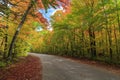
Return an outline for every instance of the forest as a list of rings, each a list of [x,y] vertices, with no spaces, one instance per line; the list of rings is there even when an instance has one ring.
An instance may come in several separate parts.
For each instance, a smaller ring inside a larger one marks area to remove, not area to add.
[[[64,56],[68,56],[78,58],[85,58],[93,60],[98,60],[98,61],[110,63],[120,65],[120,0],[1,0],[0,3],[0,66],[4,66],[8,63],[9,63],[13,60],[22,56],[27,56],[29,51],[30,52],[35,52],[44,54],[48,54]],[[58,9],[60,5],[61,6],[63,7],[63,10],[58,10],[52,17],[51,15],[51,20],[49,23],[44,17],[41,13],[36,10],[41,9],[45,9],[47,14],[47,9],[51,7],[56,8],[56,5]],[[35,30],[39,27],[40,25],[43,30],[41,31],[37,31]],[[54,29],[51,31],[47,29],[47,26],[50,26]]]
[[[60,4],[64,4],[63,6],[67,5],[66,3],[69,1],[65,0],[58,0],[60,1],[54,0],[20,0],[0,0],[0,67],[3,67],[7,65],[20,57],[27,56],[28,54],[28,52],[30,52],[33,46],[32,44],[37,42],[35,41],[39,38],[38,33],[36,30],[38,27],[38,26],[42,26],[46,31],[46,26],[47,28],[48,24],[47,20],[43,17],[42,13],[39,12],[40,9],[45,9],[47,13],[47,9],[50,7],[54,7],[55,8],[59,6]]]
[[[51,19],[51,24],[53,28],[53,31],[43,31],[39,32],[39,37],[40,37],[37,41],[37,43],[33,45],[32,51],[35,52],[49,54],[55,55],[68,56],[78,58],[86,58],[94,60],[96,60],[104,62],[116,64],[120,64],[120,4],[120,0],[72,0],[70,5],[69,6],[69,7],[65,12],[61,10],[57,11],[52,17],[51,15],[52,21]]]

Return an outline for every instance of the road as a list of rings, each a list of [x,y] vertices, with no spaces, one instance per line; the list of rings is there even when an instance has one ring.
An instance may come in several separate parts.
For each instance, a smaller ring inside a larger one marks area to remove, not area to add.
[[[72,60],[56,56],[50,55],[41,54],[29,53],[31,54],[39,57],[42,63],[43,69],[42,73],[43,75],[43,80],[120,80],[120,76],[109,72],[110,71],[105,70],[95,67],[94,67],[90,65],[79,63]]]

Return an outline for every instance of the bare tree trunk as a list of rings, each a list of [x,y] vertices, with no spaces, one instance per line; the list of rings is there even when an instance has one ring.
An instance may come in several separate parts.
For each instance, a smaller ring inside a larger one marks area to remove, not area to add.
[[[8,53],[7,59],[10,59],[11,61],[12,57],[12,53],[13,47],[15,43],[17,37],[20,31],[20,30],[22,27],[24,23],[29,12],[33,5],[33,3],[31,1],[27,9],[24,14],[20,23],[18,26],[16,31],[12,39]]]

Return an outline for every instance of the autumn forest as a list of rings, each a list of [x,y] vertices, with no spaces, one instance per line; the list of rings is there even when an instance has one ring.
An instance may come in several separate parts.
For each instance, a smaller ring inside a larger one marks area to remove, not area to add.
[[[0,0],[0,66],[5,66],[5,65],[13,60],[22,56],[27,56],[29,52],[33,52],[45,54],[48,54],[64,56],[68,56],[76,58],[85,58],[93,60],[95,60],[112,64],[120,65],[120,0]],[[42,13],[39,12],[40,9],[44,9],[48,14],[47,9],[51,8],[51,7],[55,9],[62,7],[62,9],[57,11],[51,16],[51,20],[49,21],[44,17]],[[42,28],[42,30],[38,31],[35,29],[39,29],[37,28]],[[52,30],[49,30],[48,27],[52,28]]]
[[[52,22],[53,31],[41,31],[39,34],[39,39],[37,39],[36,43],[34,43],[32,50],[34,52],[49,54],[57,55],[68,56],[79,58],[87,58],[91,59],[105,62],[109,63],[120,64],[120,10],[119,12],[120,4],[119,6],[120,2],[119,0],[72,0],[71,3],[67,9],[66,12],[61,11],[57,11],[52,17],[51,24]]]

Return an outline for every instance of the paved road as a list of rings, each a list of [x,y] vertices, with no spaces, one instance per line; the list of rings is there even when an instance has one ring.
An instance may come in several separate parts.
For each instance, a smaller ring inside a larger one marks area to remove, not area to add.
[[[120,76],[114,74],[98,68],[90,66],[86,64],[78,63],[69,59],[59,57],[50,55],[40,54],[36,54],[32,53],[32,55],[34,55],[38,56],[41,60],[43,67],[43,80],[120,80]]]

